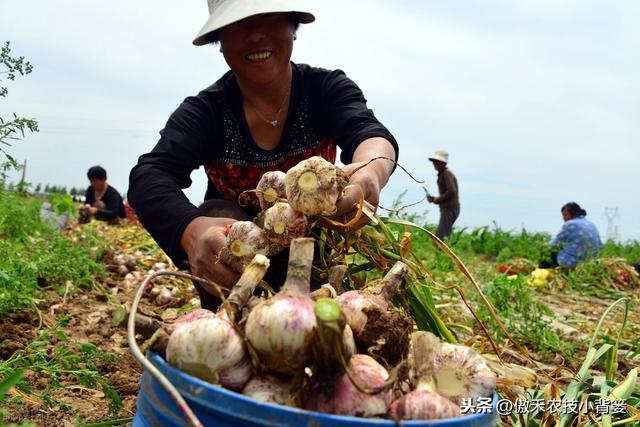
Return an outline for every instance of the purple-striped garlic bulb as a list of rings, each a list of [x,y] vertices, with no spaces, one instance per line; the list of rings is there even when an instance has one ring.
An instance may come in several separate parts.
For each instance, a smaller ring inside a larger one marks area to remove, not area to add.
[[[387,370],[369,356],[354,354],[353,343],[349,344],[344,333],[349,330],[344,314],[335,300],[327,298],[317,300],[315,307],[317,328],[313,344],[314,348],[314,356],[313,373],[305,389],[303,396],[305,408],[327,413],[356,416],[374,416],[386,413],[391,397],[391,391],[385,387],[388,376]]]
[[[451,401],[432,390],[419,389],[411,392],[394,401],[390,406],[389,412],[394,419],[419,420],[424,420],[443,419],[461,417],[461,412],[460,407]]]
[[[389,310],[390,304],[390,300],[398,290],[408,272],[408,268],[406,264],[398,261],[386,275],[378,285],[360,290],[354,290],[345,292],[336,297],[341,308],[347,317],[347,321],[352,330],[357,342],[364,329],[368,319],[365,309],[373,306],[383,311]]]
[[[475,403],[479,397],[491,397],[494,393],[496,382],[496,377],[483,358],[469,347],[447,343],[442,343],[439,350],[435,355],[432,362],[433,376],[436,391],[459,405],[465,397]]]
[[[273,297],[261,302],[249,313],[245,328],[245,335],[266,372],[287,375],[299,374],[312,361],[313,351],[312,342],[314,335],[316,323],[313,300],[309,297],[311,271],[313,258],[314,240],[310,238],[299,238],[292,241],[291,246],[286,280],[280,291]]]
[[[441,344],[438,338],[430,332],[418,331],[411,334],[411,343],[409,352],[410,376],[413,386],[413,390],[395,401],[391,404],[389,412],[392,417],[396,419],[423,420],[452,418],[461,416],[460,406],[435,391],[435,386],[432,374],[433,374],[432,363],[435,356],[439,351]]]
[[[269,172],[265,172],[258,183],[256,189],[258,199],[262,210],[264,210],[272,206],[279,201],[286,198],[285,179],[286,174],[281,171],[271,171]]]
[[[329,388],[333,391],[328,396],[321,393],[316,393],[306,398],[305,405],[306,409],[332,414],[363,417],[374,417],[386,414],[392,399],[391,390],[386,389],[375,394],[368,394],[360,392],[352,382],[349,376],[345,373],[333,379]],[[387,370],[370,356],[355,353],[350,359],[348,367],[358,383],[367,388],[376,389],[384,386],[389,377]]]
[[[241,273],[244,268],[253,258],[256,254],[269,255],[271,245],[266,233],[257,225],[250,221],[236,221],[229,228],[226,247],[221,252],[221,259],[235,270]]]
[[[333,214],[336,210],[336,202],[340,196],[343,188],[348,180],[343,173],[338,177],[340,169],[320,156],[314,156],[299,163],[287,171],[285,181],[287,199],[294,209],[309,216],[324,214]]]
[[[242,275],[231,291],[228,300],[233,310],[229,314],[222,306],[213,318],[200,312],[191,316],[196,320],[186,319],[175,327],[169,338],[166,350],[166,356],[168,363],[186,373],[212,383],[234,390],[240,390],[251,377],[253,373],[251,359],[243,339],[233,324],[247,300],[266,272],[269,265],[269,259],[258,253],[245,269]]]
[[[258,401],[290,406],[298,406],[296,397],[292,392],[292,385],[291,381],[287,379],[283,379],[267,374],[255,376],[248,382],[242,390],[242,394]]]
[[[264,212],[263,221],[263,227],[269,240],[278,245],[285,246],[289,246],[292,240],[296,238],[303,237],[308,233],[308,221],[305,215],[293,209],[289,203],[285,202],[277,202]]]

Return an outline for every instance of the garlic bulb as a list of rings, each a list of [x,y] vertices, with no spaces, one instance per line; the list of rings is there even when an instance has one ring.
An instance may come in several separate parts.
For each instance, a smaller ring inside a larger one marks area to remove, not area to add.
[[[354,290],[345,292],[338,296],[337,300],[341,308],[347,317],[347,322],[352,329],[357,341],[359,336],[362,332],[367,322],[366,308],[374,306],[382,310],[387,310],[390,305],[389,301],[397,291],[402,282],[409,271],[407,265],[398,261],[377,285],[360,290]]]
[[[264,210],[272,206],[281,199],[286,199],[285,178],[286,174],[281,171],[271,171],[269,172],[265,172],[258,183],[256,187],[257,196],[262,210]]]
[[[245,328],[245,334],[252,348],[257,354],[261,364],[267,372],[288,375],[302,372],[312,359],[313,349],[311,343],[313,339],[316,325],[313,300],[309,297],[311,271],[313,258],[314,242],[312,238],[297,238],[291,244],[286,281],[279,292],[273,297],[261,302],[249,313]]]
[[[240,390],[252,375],[252,364],[242,339],[237,333],[231,323],[223,316],[211,318],[202,318],[178,328],[171,334],[166,352],[167,360],[171,365],[191,375],[214,384],[218,384],[233,390]]]
[[[472,402],[476,402],[478,397],[491,397],[494,391],[496,382],[495,375],[485,362],[483,358],[472,349],[466,346],[442,343],[440,348],[433,358],[432,364],[433,376],[437,392],[453,401],[459,405],[463,398],[469,398]]]
[[[330,389],[332,390],[329,396],[318,393],[308,396],[305,402],[305,408],[325,413],[364,417],[372,417],[386,414],[392,398],[390,390],[385,390],[376,394],[371,395],[359,392],[345,373],[344,374],[332,380]],[[358,382],[368,388],[378,388],[385,384],[389,376],[385,368],[368,355],[356,354],[350,358],[349,368]]]
[[[389,412],[396,419],[406,419],[421,420],[451,418],[461,416],[460,406],[438,393],[434,384],[432,363],[436,355],[441,349],[440,339],[430,332],[416,331],[411,336],[411,341],[408,358],[410,370],[409,375],[413,390],[392,403]]]
[[[317,300],[315,307],[317,328],[313,343],[314,347],[314,356],[313,373],[304,391],[304,402],[305,408],[327,413],[358,416],[372,416],[384,414],[391,400],[391,390],[383,390],[373,394],[367,394],[359,391],[354,382],[367,389],[376,389],[384,385],[389,376],[385,368],[369,356],[354,354],[353,341],[349,342],[348,328],[344,314],[335,300],[325,298]],[[352,375],[354,380],[348,376],[349,371]],[[347,364],[348,372],[344,369]]]
[[[213,318],[202,311],[198,311],[175,327],[169,338],[166,351],[166,357],[169,364],[189,374],[209,382],[234,390],[240,390],[250,378],[253,372],[250,356],[245,345],[243,337],[239,334],[231,320],[236,319],[257,285],[265,274],[269,265],[269,259],[258,253],[245,269],[241,277],[231,291],[228,300],[232,309],[229,314],[222,306]]]
[[[304,237],[307,233],[308,222],[306,217],[302,213],[295,211],[287,202],[278,202],[264,212],[263,223],[263,227],[269,240],[276,244],[284,246],[289,246],[292,240],[299,237]]]
[[[176,321],[166,327],[167,332],[170,334],[177,329],[182,326],[191,323],[196,320],[203,318],[211,318],[215,317],[215,313],[209,310],[200,308],[184,314],[177,319]]]
[[[462,416],[460,407],[448,399],[431,390],[415,390],[395,401],[391,404],[389,412],[396,419],[423,420],[453,418]]]
[[[296,210],[310,216],[321,214],[330,214],[334,213],[336,209],[335,204],[340,195],[335,165],[331,163],[319,156],[315,156],[302,161],[287,171],[285,181],[287,198],[292,207]]]
[[[242,394],[258,401],[284,405],[295,405],[295,400],[291,390],[292,386],[290,381],[285,380],[269,375],[254,376],[245,386],[242,390]]]
[[[224,262],[231,266],[237,271],[242,272],[244,268],[253,258],[257,254],[268,255],[270,246],[266,233],[259,227],[251,221],[237,221],[231,225],[228,232],[226,250],[221,251],[221,256]]]

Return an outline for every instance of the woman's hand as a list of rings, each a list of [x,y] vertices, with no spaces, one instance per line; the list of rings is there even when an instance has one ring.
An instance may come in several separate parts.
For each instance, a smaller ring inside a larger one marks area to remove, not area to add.
[[[182,247],[188,256],[190,266],[193,274],[213,282],[226,289],[231,289],[241,275],[236,272],[220,259],[221,250],[226,247],[226,230],[228,225],[238,221],[232,218],[216,217],[203,217],[196,218],[190,222],[183,233],[181,240]],[[209,293],[217,296],[218,292],[210,286],[202,284]]]
[[[84,214],[88,216],[94,216],[97,214],[98,210],[99,209],[95,207],[87,204],[88,205],[84,205],[81,209],[83,213]]]
[[[349,183],[345,189],[341,198],[337,201],[336,205],[337,211],[334,217],[339,221],[345,223],[354,218],[360,208],[359,205],[361,201],[366,201],[375,209],[377,208],[381,189],[378,179],[378,175],[370,166],[367,162],[357,162],[345,166],[343,170],[350,178]],[[361,211],[361,216],[357,222],[348,229],[352,230],[358,230],[370,222],[370,218]]]
[[[387,182],[394,168],[394,163],[388,159],[395,159],[395,151],[392,145],[388,140],[378,137],[372,137],[359,144],[354,153],[352,163],[344,167],[343,171],[350,177],[349,183],[340,199],[336,203],[337,211],[335,216],[337,220],[344,223],[353,218],[359,210],[358,203],[363,199],[377,210],[381,190]],[[363,212],[357,223],[348,228],[352,230],[358,230],[371,221]]]

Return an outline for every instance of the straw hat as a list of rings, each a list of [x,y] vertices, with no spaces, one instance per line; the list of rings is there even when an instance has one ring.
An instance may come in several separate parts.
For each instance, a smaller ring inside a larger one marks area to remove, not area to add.
[[[204,45],[208,43],[207,35],[227,25],[257,14],[283,12],[296,12],[300,14],[300,23],[312,23],[315,19],[314,15],[306,10],[306,0],[207,0],[210,15],[208,19],[193,41],[193,45]]]
[[[449,155],[447,151],[445,150],[436,150],[432,156],[428,158],[431,161],[438,160],[436,161],[441,161],[445,163],[448,163],[448,159]]]

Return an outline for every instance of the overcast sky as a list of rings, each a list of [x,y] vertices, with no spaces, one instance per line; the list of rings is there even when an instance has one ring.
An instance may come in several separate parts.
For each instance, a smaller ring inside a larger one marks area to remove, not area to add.
[[[569,201],[579,202],[606,238],[608,233],[606,208],[619,208],[612,223],[621,239],[640,239],[640,206],[638,186],[640,179],[640,2],[636,0],[522,0],[442,1],[317,0],[307,2],[318,20],[300,27],[292,60],[326,68],[341,68],[362,88],[374,113],[395,135],[400,145],[400,163],[436,193],[436,174],[427,158],[436,148],[450,151],[450,167],[459,179],[462,210],[456,226],[476,227],[496,223],[503,229],[517,231],[523,228],[555,234],[561,226],[560,206]],[[59,0],[0,0],[0,42],[10,40],[14,56],[24,56],[34,65],[34,72],[13,82],[2,81],[9,89],[9,95],[0,101],[0,115],[6,119],[12,113],[38,119],[41,131],[20,141],[8,150],[19,159],[28,159],[27,180],[34,183],[86,187],[86,169],[98,163],[108,170],[110,183],[124,194],[128,188],[128,174],[140,154],[152,149],[170,113],[187,97],[214,83],[228,68],[216,46],[194,47],[190,42],[207,18],[206,0],[113,0],[106,2]],[[388,206],[405,189],[405,205],[425,197],[421,187],[398,168],[382,195],[382,206]],[[195,204],[201,202],[207,181],[201,168],[192,175],[194,183],[186,193]],[[423,203],[412,210],[427,213],[427,221],[437,223],[437,207]]]

